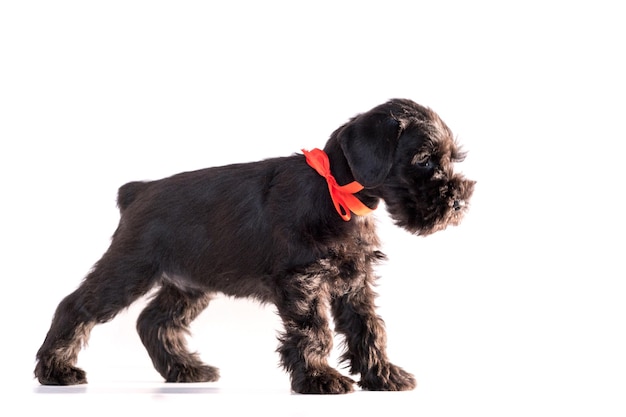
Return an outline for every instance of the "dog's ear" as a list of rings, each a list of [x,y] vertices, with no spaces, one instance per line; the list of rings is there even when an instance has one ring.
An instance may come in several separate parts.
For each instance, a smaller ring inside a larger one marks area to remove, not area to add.
[[[337,137],[339,143],[355,179],[365,187],[374,187],[380,185],[386,178],[392,166],[394,154],[402,128],[402,123],[390,113],[377,112],[363,114],[356,117],[339,130]]]

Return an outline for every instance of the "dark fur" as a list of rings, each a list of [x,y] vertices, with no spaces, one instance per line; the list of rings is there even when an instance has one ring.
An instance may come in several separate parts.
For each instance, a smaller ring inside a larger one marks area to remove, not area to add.
[[[216,381],[219,376],[218,369],[206,365],[186,348],[185,335],[191,321],[208,305],[214,293],[221,292],[234,297],[252,297],[265,303],[274,303],[284,323],[279,349],[282,365],[290,373],[292,390],[302,393],[345,393],[353,390],[354,381],[331,368],[327,361],[333,342],[328,313],[332,313],[337,331],[345,335],[346,351],[343,358],[352,374],[360,374],[360,387],[370,390],[407,390],[416,387],[413,376],[389,362],[385,351],[386,337],[383,323],[374,310],[374,266],[382,257],[372,218],[355,216],[348,222],[342,220],[332,205],[325,180],[306,164],[303,154],[286,157],[188,172],[153,182],[134,182],[121,186],[117,200],[122,216],[109,248],[75,292],[67,296],[57,308],[49,332],[37,354],[35,374],[42,384],[61,385],[86,383],[85,372],[75,366],[79,352],[94,325],[106,322],[156,285],[160,287],[138,319],[137,330],[158,372],[169,382]],[[459,222],[475,183],[453,172],[453,162],[463,159],[448,128],[434,112],[411,101],[395,99],[357,116],[333,133],[325,147],[339,185],[356,179],[366,187],[357,196],[372,209],[382,199],[396,224],[416,234],[425,235]]]

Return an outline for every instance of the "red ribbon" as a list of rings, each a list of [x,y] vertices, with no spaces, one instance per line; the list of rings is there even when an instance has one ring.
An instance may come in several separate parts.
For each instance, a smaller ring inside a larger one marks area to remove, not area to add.
[[[329,160],[327,154],[322,150],[316,148],[310,151],[302,150],[308,164],[317,171],[320,175],[326,179],[331,197],[335,208],[344,221],[350,221],[352,212],[357,215],[365,215],[373,211],[359,200],[354,194],[360,191],[364,188],[359,182],[355,181],[340,187],[331,173]]]

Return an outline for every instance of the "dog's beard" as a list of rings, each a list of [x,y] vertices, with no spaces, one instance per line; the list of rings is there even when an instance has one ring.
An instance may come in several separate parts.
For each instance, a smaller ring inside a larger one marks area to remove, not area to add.
[[[416,235],[425,236],[443,230],[449,226],[455,226],[459,224],[469,207],[469,200],[473,192],[475,182],[466,179],[459,175],[453,177],[449,180],[430,180],[425,183],[411,186],[406,183],[398,182],[386,187],[388,191],[384,198],[387,209],[395,224]]]

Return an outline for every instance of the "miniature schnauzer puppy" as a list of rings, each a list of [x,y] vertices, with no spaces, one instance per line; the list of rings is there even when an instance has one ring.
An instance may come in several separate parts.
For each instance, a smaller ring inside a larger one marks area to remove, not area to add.
[[[353,391],[355,382],[328,364],[334,336],[329,327],[329,312],[334,319],[335,329],[345,337],[345,352],[342,357],[352,375],[360,374],[359,387],[368,390],[411,390],[417,385],[413,376],[387,359],[385,327],[375,310],[374,265],[383,258],[372,217],[367,215],[382,200],[395,224],[417,235],[427,235],[460,222],[475,184],[452,170],[464,157],[447,126],[434,111],[405,99],[393,99],[353,118],[332,133],[323,150],[317,149],[286,157],[186,172],[156,181],[127,183],[118,190],[118,205],[122,216],[109,248],[75,291],[62,300],[55,312],[50,329],[36,357],[35,375],[41,384],[66,385],[86,383],[86,373],[75,365],[80,348],[85,344],[94,325],[108,321],[154,287],[159,287],[138,319],[137,329],[157,371],[169,382],[217,381],[218,369],[203,363],[186,345],[187,328],[218,292],[235,297],[249,297],[275,305],[284,325],[278,350],[282,366],[290,375],[293,392],[339,394]]]

